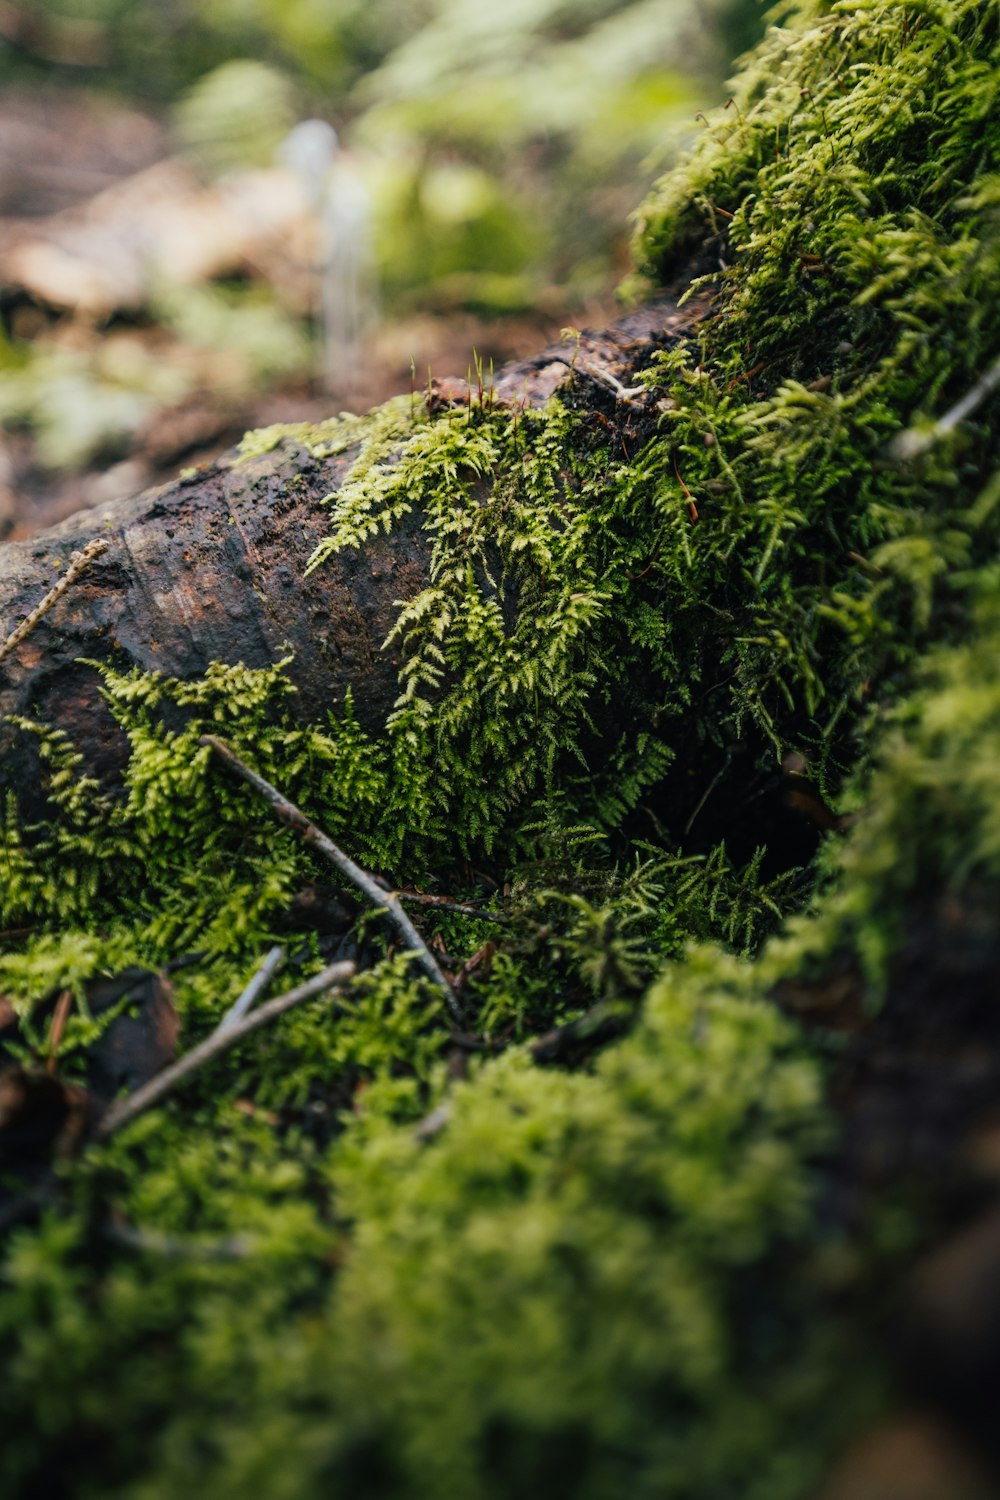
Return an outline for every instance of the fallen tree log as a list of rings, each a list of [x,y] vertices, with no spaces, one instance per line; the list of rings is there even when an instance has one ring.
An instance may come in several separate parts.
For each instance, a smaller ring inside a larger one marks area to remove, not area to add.
[[[369,858],[367,866],[438,881],[449,907],[502,905],[500,930],[439,925],[474,1033],[456,1034],[393,955],[363,976],[335,1025],[302,1011],[223,1073],[199,1073],[185,1095],[67,1179],[66,1217],[16,1237],[2,1274],[0,1398],[12,1432],[0,1468],[12,1497],[64,1489],[67,1472],[85,1493],[327,1496],[659,1495],[797,1500],[819,1491],[831,1455],[887,1410],[885,1317],[910,1269],[951,1231],[955,1241],[918,1271],[905,1314],[896,1397],[948,1419],[996,1465],[997,1153],[1000,708],[998,303],[997,117],[985,82],[997,73],[996,11],[971,0],[914,8],[801,6],[769,39],[695,154],[647,205],[643,254],[657,276],[693,238],[729,224],[722,291],[704,338],[653,356],[655,387],[639,397],[586,373],[587,350],[564,349],[580,422],[527,420],[534,449],[482,412],[449,407],[397,456],[411,491],[342,485],[324,587],[355,562],[423,524],[423,569],[450,583],[400,642],[400,674],[421,669],[419,712],[356,755],[358,737],[297,738],[260,716],[248,731],[239,690],[223,702],[250,765],[369,851],[389,849],[390,822],[425,837],[410,862]],[[125,808],[84,788],[44,846],[0,861],[18,924],[0,968],[11,1014],[64,1017],[70,986],[171,965],[178,1014],[201,1032],[222,1018],[267,950],[290,895],[315,896],[307,854],[230,785],[189,723],[177,734],[144,716],[149,697],[133,713],[140,792]],[[784,909],[756,854],[735,871],[725,858],[760,825],[745,745],[754,734],[791,759],[795,798],[837,831],[817,881],[798,871],[798,916],[761,949],[762,928]],[[944,1449],[943,1495],[993,1493],[992,1476],[967,1484],[955,1442],[915,1442],[864,1445],[823,1495],[891,1494],[901,1448],[924,1476]],[[672,811],[619,797],[595,839],[590,783],[645,727],[680,794]],[[453,838],[485,786],[504,884],[453,862]],[[552,813],[526,854],[512,804],[526,780],[496,783],[519,755]],[[858,817],[849,828],[805,784],[823,758],[829,782],[850,768]],[[505,600],[489,568],[493,526],[528,560]],[[535,1033],[577,1071],[491,1054]],[[704,834],[723,804],[724,838],[703,861],[678,855],[676,832]],[[484,1061],[451,1089],[455,1051],[478,1050]],[[63,1069],[73,1037],[49,1032],[46,1056]],[[595,709],[623,733],[595,748]],[[631,1034],[594,1056],[620,1019]],[[552,775],[545,734],[566,754]],[[225,1253],[208,1278],[195,1259]]]
[[[168,485],[80,513],[33,539],[0,546],[0,640],[24,622],[65,570],[74,552],[98,536],[107,548],[0,666],[0,785],[25,795],[35,784],[37,765],[30,742],[4,737],[2,721],[21,714],[65,731],[83,754],[86,770],[106,783],[118,775],[128,750],[100,695],[100,672],[80,659],[188,679],[203,673],[211,660],[265,668],[290,655],[288,675],[299,691],[302,716],[313,716],[353,691],[358,721],[371,734],[381,731],[398,693],[399,649],[382,649],[398,614],[398,603],[416,594],[428,578],[429,544],[414,513],[389,535],[374,535],[362,550],[337,554],[320,571],[306,576],[307,563],[329,526],[325,500],[338,490],[357,449],[318,458],[292,437],[267,452],[245,459],[239,450]],[[584,385],[596,412],[619,405],[632,376],[696,319],[667,297],[635,311],[605,330],[560,343],[501,372],[492,389],[496,404],[537,409],[562,387]],[[437,409],[472,399],[465,381],[432,382],[428,402]]]

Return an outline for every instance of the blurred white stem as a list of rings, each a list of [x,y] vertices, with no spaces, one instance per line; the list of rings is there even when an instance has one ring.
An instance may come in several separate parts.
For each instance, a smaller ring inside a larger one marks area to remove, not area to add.
[[[302,181],[318,230],[317,262],[314,273],[314,309],[321,332],[318,373],[325,388],[345,391],[355,384],[363,361],[363,333],[373,317],[374,302],[370,196],[363,182],[342,158],[338,167],[339,145],[335,130],[322,120],[306,120],[296,127],[285,141],[280,155]]]

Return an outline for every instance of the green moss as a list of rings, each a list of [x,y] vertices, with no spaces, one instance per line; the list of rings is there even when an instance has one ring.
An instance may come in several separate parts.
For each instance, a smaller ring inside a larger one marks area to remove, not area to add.
[[[347,413],[316,423],[286,423],[253,430],[244,435],[236,451],[236,463],[244,463],[271,452],[286,440],[298,443],[314,457],[325,457],[346,452],[357,444],[364,455],[365,446],[380,445],[383,439],[404,430],[404,413],[414,411],[415,403],[396,398],[362,416]]]
[[[390,1123],[400,1108],[399,1083],[388,1073],[355,1101],[346,1133],[326,1152],[296,1129],[280,1137],[262,1118],[240,1115],[212,1078],[193,1117],[150,1118],[74,1172],[79,1215],[15,1237],[0,1306],[11,1350],[1,1383],[9,1416],[34,1410],[25,1440],[5,1449],[3,1464],[16,1488],[79,1449],[99,1452],[114,1433],[115,1465],[94,1468],[96,1492],[170,1497],[195,1484],[223,1498],[251,1484],[290,1497],[324,1493],[507,1494],[550,1472],[566,1493],[613,1496],[628,1482],[641,1494],[796,1496],[814,1480],[830,1442],[862,1417],[873,1397],[870,1376],[853,1363],[848,1400],[843,1367],[852,1349],[817,1320],[818,1265],[802,1253],[824,1237],[814,1218],[814,1159],[831,1137],[816,1061],[766,999],[772,984],[847,942],[860,952],[912,892],[951,881],[999,881],[996,758],[987,753],[1000,729],[1000,620],[991,599],[969,644],[939,652],[887,741],[881,767],[866,789],[873,809],[831,861],[836,895],[750,964],[699,948],[649,990],[636,1031],[587,1073],[539,1072],[519,1053],[488,1064],[452,1093],[446,1127],[429,1146]],[[304,1047],[333,1070],[380,1054],[388,1029],[405,1024],[409,984],[399,964],[366,983],[370,1052],[313,1017]],[[108,1204],[147,1231],[146,1251],[113,1254],[85,1226]],[[264,1072],[274,1083],[288,1063],[290,1037],[275,1033]],[[917,816],[929,798],[947,810],[947,818]],[[797,1274],[775,1250],[798,1245]],[[238,1083],[259,1087],[254,1069]]]
[[[646,207],[640,247],[648,271],[663,276],[696,239],[720,232],[709,319],[651,365],[644,442],[624,451],[616,429],[591,422],[578,384],[540,412],[478,399],[436,414],[405,398],[367,417],[248,434],[244,460],[284,443],[352,457],[313,568],[383,532],[420,526],[431,546],[426,585],[398,607],[399,701],[381,736],[363,735],[349,695],[322,723],[302,724],[284,671],[215,666],[197,683],[104,672],[108,703],[133,747],[121,798],[84,779],[73,746],[41,725],[22,728],[40,738],[51,815],[33,828],[8,807],[0,869],[4,926],[32,925],[0,958],[0,982],[44,1051],[40,1000],[134,961],[154,966],[193,949],[204,958],[175,977],[188,1040],[208,1030],[243,984],[297,888],[328,873],[198,746],[203,731],[222,733],[357,856],[398,882],[424,879],[512,919],[419,914],[457,961],[481,952],[462,994],[481,1051],[454,1085],[451,1024],[436,997],[367,923],[379,961],[337,1004],[289,1014],[113,1143],[66,1170],[66,1209],[15,1235],[2,1271],[0,1401],[18,1438],[0,1454],[8,1494],[27,1497],[71,1462],[76,1494],[164,1499],[184,1493],[319,1496],[675,1495],[684,1500],[801,1496],[874,1396],[851,1326],[835,1331],[823,1279],[832,1230],[818,1210],[823,1154],[832,1139],[816,1045],[779,1016],[768,998],[779,981],[822,973],[833,955],[855,959],[875,1006],[915,895],[1000,883],[997,397],[984,391],[964,421],[939,422],[997,357],[997,10],[971,1],[797,7],[756,53],[732,105]],[[807,751],[820,784],[864,815],[807,870],[795,870],[780,826],[757,811],[787,748]],[[596,1004],[630,1034],[576,1071],[540,1070],[518,1044]],[[65,1063],[78,1069],[94,1032],[81,1012],[66,1033]],[[321,962],[317,938],[302,934],[289,966],[304,973]],[[444,1104],[432,1140],[413,1123]]]
[[[908,904],[921,895],[959,893],[980,881],[987,891],[1000,883],[1000,770],[995,753],[1000,724],[1000,614],[996,601],[998,576],[996,566],[984,569],[977,578],[972,619],[962,644],[938,649],[930,658],[915,689],[891,715],[880,739],[874,773],[857,777],[855,797],[864,801],[864,812],[845,847],[826,851],[828,887],[814,916],[793,918],[760,959],[762,968],[776,973],[817,965],[838,951],[855,953],[867,975],[873,1002],[881,995],[890,961],[901,949]]]
[[[497,1478],[483,1466],[488,1453],[502,1475],[501,1492],[516,1492],[552,1462],[559,1492],[611,1496],[637,1481],[639,1493],[687,1495],[694,1476],[721,1488],[749,1468],[757,1476],[747,1494],[790,1494],[786,1452],[773,1463],[767,1457],[788,1389],[756,1398],[740,1390],[746,1334],[733,1305],[745,1272],[780,1238],[802,1234],[810,1216],[810,1184],[801,1164],[825,1139],[818,1072],[797,1054],[795,1036],[767,1005],[749,1003],[739,977],[711,958],[652,989],[637,1034],[605,1057],[594,1075],[536,1074],[519,1058],[496,1064],[454,1095],[452,1117],[440,1145],[430,1148],[360,1126],[342,1149],[334,1183],[359,1232],[333,1301],[333,1316],[343,1327],[339,1380],[379,1435],[403,1493],[489,1495]],[[448,1411],[447,1442],[432,1439],[431,1410]],[[773,1329],[776,1370],[788,1348],[778,1327]]]
[[[376,1446],[394,1492],[434,1495],[514,1492],[542,1463],[567,1464],[591,1495],[616,1494],[629,1474],[641,1476],[640,1492],[688,1494],[693,1480],[713,1494],[751,1467],[761,1496],[792,1495],[816,1459],[774,1446],[824,1363],[813,1351],[792,1380],[786,1363],[794,1328],[788,1308],[768,1314],[766,1387],[745,1388],[745,1363],[762,1334],[753,1299],[773,1296],[776,1272],[760,1259],[777,1238],[800,1237],[810,1222],[810,1183],[803,1163],[827,1138],[816,1065],[801,1057],[793,1030],[764,1002],[746,1003],[746,974],[708,958],[650,995],[639,1031],[589,1075],[539,1074],[520,1056],[502,1060],[453,1094],[452,1117],[440,1142],[428,1148],[386,1126],[384,1097],[370,1090],[353,1126],[327,1163],[296,1136],[275,1156],[274,1134],[216,1105],[197,1131],[140,1124],[100,1168],[105,1175],[129,1160],[128,1184],[117,1191],[118,1210],[188,1253],[145,1262],[155,1290],[144,1295],[142,1270],[129,1257],[87,1272],[97,1326],[79,1318],[80,1279],[58,1275],[66,1256],[88,1258],[87,1243],[50,1225],[40,1238],[21,1236],[7,1265],[4,1324],[46,1330],[20,1345],[4,1382],[18,1401],[40,1396],[32,1466],[45,1463],[51,1439],[99,1444],[111,1427],[122,1432],[119,1462],[131,1469],[145,1427],[142,1494],[172,1495],[191,1482],[221,1497],[250,1482],[283,1495],[320,1494]],[[200,1263],[198,1251],[237,1232],[255,1248],[252,1262]],[[118,1363],[131,1373],[97,1400],[93,1373]],[[326,1184],[340,1224],[324,1227],[314,1208]],[[149,1453],[148,1422],[159,1424],[180,1389],[186,1393]],[[330,1294],[321,1267],[331,1254],[348,1257]],[[363,1492],[382,1493],[386,1480],[362,1474]],[[64,1382],[70,1370],[83,1391],[73,1398]]]

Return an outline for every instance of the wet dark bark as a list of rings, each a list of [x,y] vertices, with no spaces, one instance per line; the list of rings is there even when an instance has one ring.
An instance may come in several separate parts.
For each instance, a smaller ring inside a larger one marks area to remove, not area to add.
[[[95,535],[106,537],[109,545],[0,668],[0,712],[25,714],[66,730],[84,752],[89,771],[103,779],[113,778],[126,751],[99,693],[100,674],[80,658],[157,670],[183,679],[198,676],[213,658],[262,668],[293,652],[292,675],[301,692],[303,712],[315,713],[352,682],[361,688],[357,708],[369,727],[384,717],[395,693],[394,661],[379,649],[393,619],[392,600],[413,592],[424,575],[425,551],[414,528],[376,541],[363,553],[341,557],[321,575],[302,577],[311,552],[325,531],[323,499],[341,479],[348,460],[317,463],[302,449],[288,447],[238,467],[225,460],[192,478],[73,518],[29,542],[9,544],[0,551],[0,618],[12,628],[40,601],[76,549]],[[19,742],[4,754],[3,779],[16,789],[29,770],[30,747]]]
[[[98,535],[109,545],[0,667],[0,787],[29,795],[37,774],[33,748],[24,738],[4,733],[3,721],[18,713],[64,729],[84,754],[88,772],[113,782],[126,754],[124,742],[101,699],[99,673],[80,658],[193,678],[213,660],[264,667],[292,653],[290,670],[304,717],[321,713],[352,687],[359,720],[369,732],[382,728],[397,693],[397,658],[381,647],[398,613],[394,602],[418,592],[426,577],[428,550],[417,516],[358,551],[334,557],[312,576],[304,577],[307,561],[328,526],[324,499],[340,485],[353,455],[318,461],[300,446],[287,442],[271,454],[239,465],[232,454],[186,478],[130,499],[83,512],[30,540],[0,546],[0,640],[23,620],[56,582],[73,552]],[[657,347],[674,340],[694,317],[664,298],[575,343],[563,343],[502,372],[496,383],[497,400],[540,405],[561,386],[572,389],[574,403],[603,413],[623,406],[614,383],[626,384]],[[467,398],[465,382],[438,382],[432,399],[443,406]]]

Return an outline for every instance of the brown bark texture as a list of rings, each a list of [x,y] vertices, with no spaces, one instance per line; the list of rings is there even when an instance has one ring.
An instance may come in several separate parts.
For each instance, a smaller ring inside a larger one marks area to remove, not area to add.
[[[9,717],[21,714],[65,730],[84,756],[87,773],[114,782],[128,750],[100,695],[100,674],[80,659],[153,670],[186,680],[200,675],[212,660],[260,668],[291,654],[290,672],[305,717],[324,711],[352,687],[358,719],[368,732],[381,729],[397,694],[397,656],[383,647],[401,599],[413,596],[426,580],[429,551],[416,514],[360,551],[337,555],[306,578],[307,561],[328,527],[327,497],[341,485],[354,454],[319,460],[288,439],[272,453],[241,463],[235,453],[161,488],[82,512],[34,538],[0,546],[0,642],[21,624],[55,584],[74,553],[97,536],[108,545],[0,665],[0,793],[13,789],[29,806],[38,765],[30,737],[10,733]],[[675,340],[695,316],[666,297],[633,312],[607,329],[556,345],[503,371],[495,383],[495,400],[537,407],[569,381],[600,411],[623,400],[617,390],[648,362],[655,349]],[[467,399],[465,381],[442,381],[432,389],[431,400],[442,405]]]

